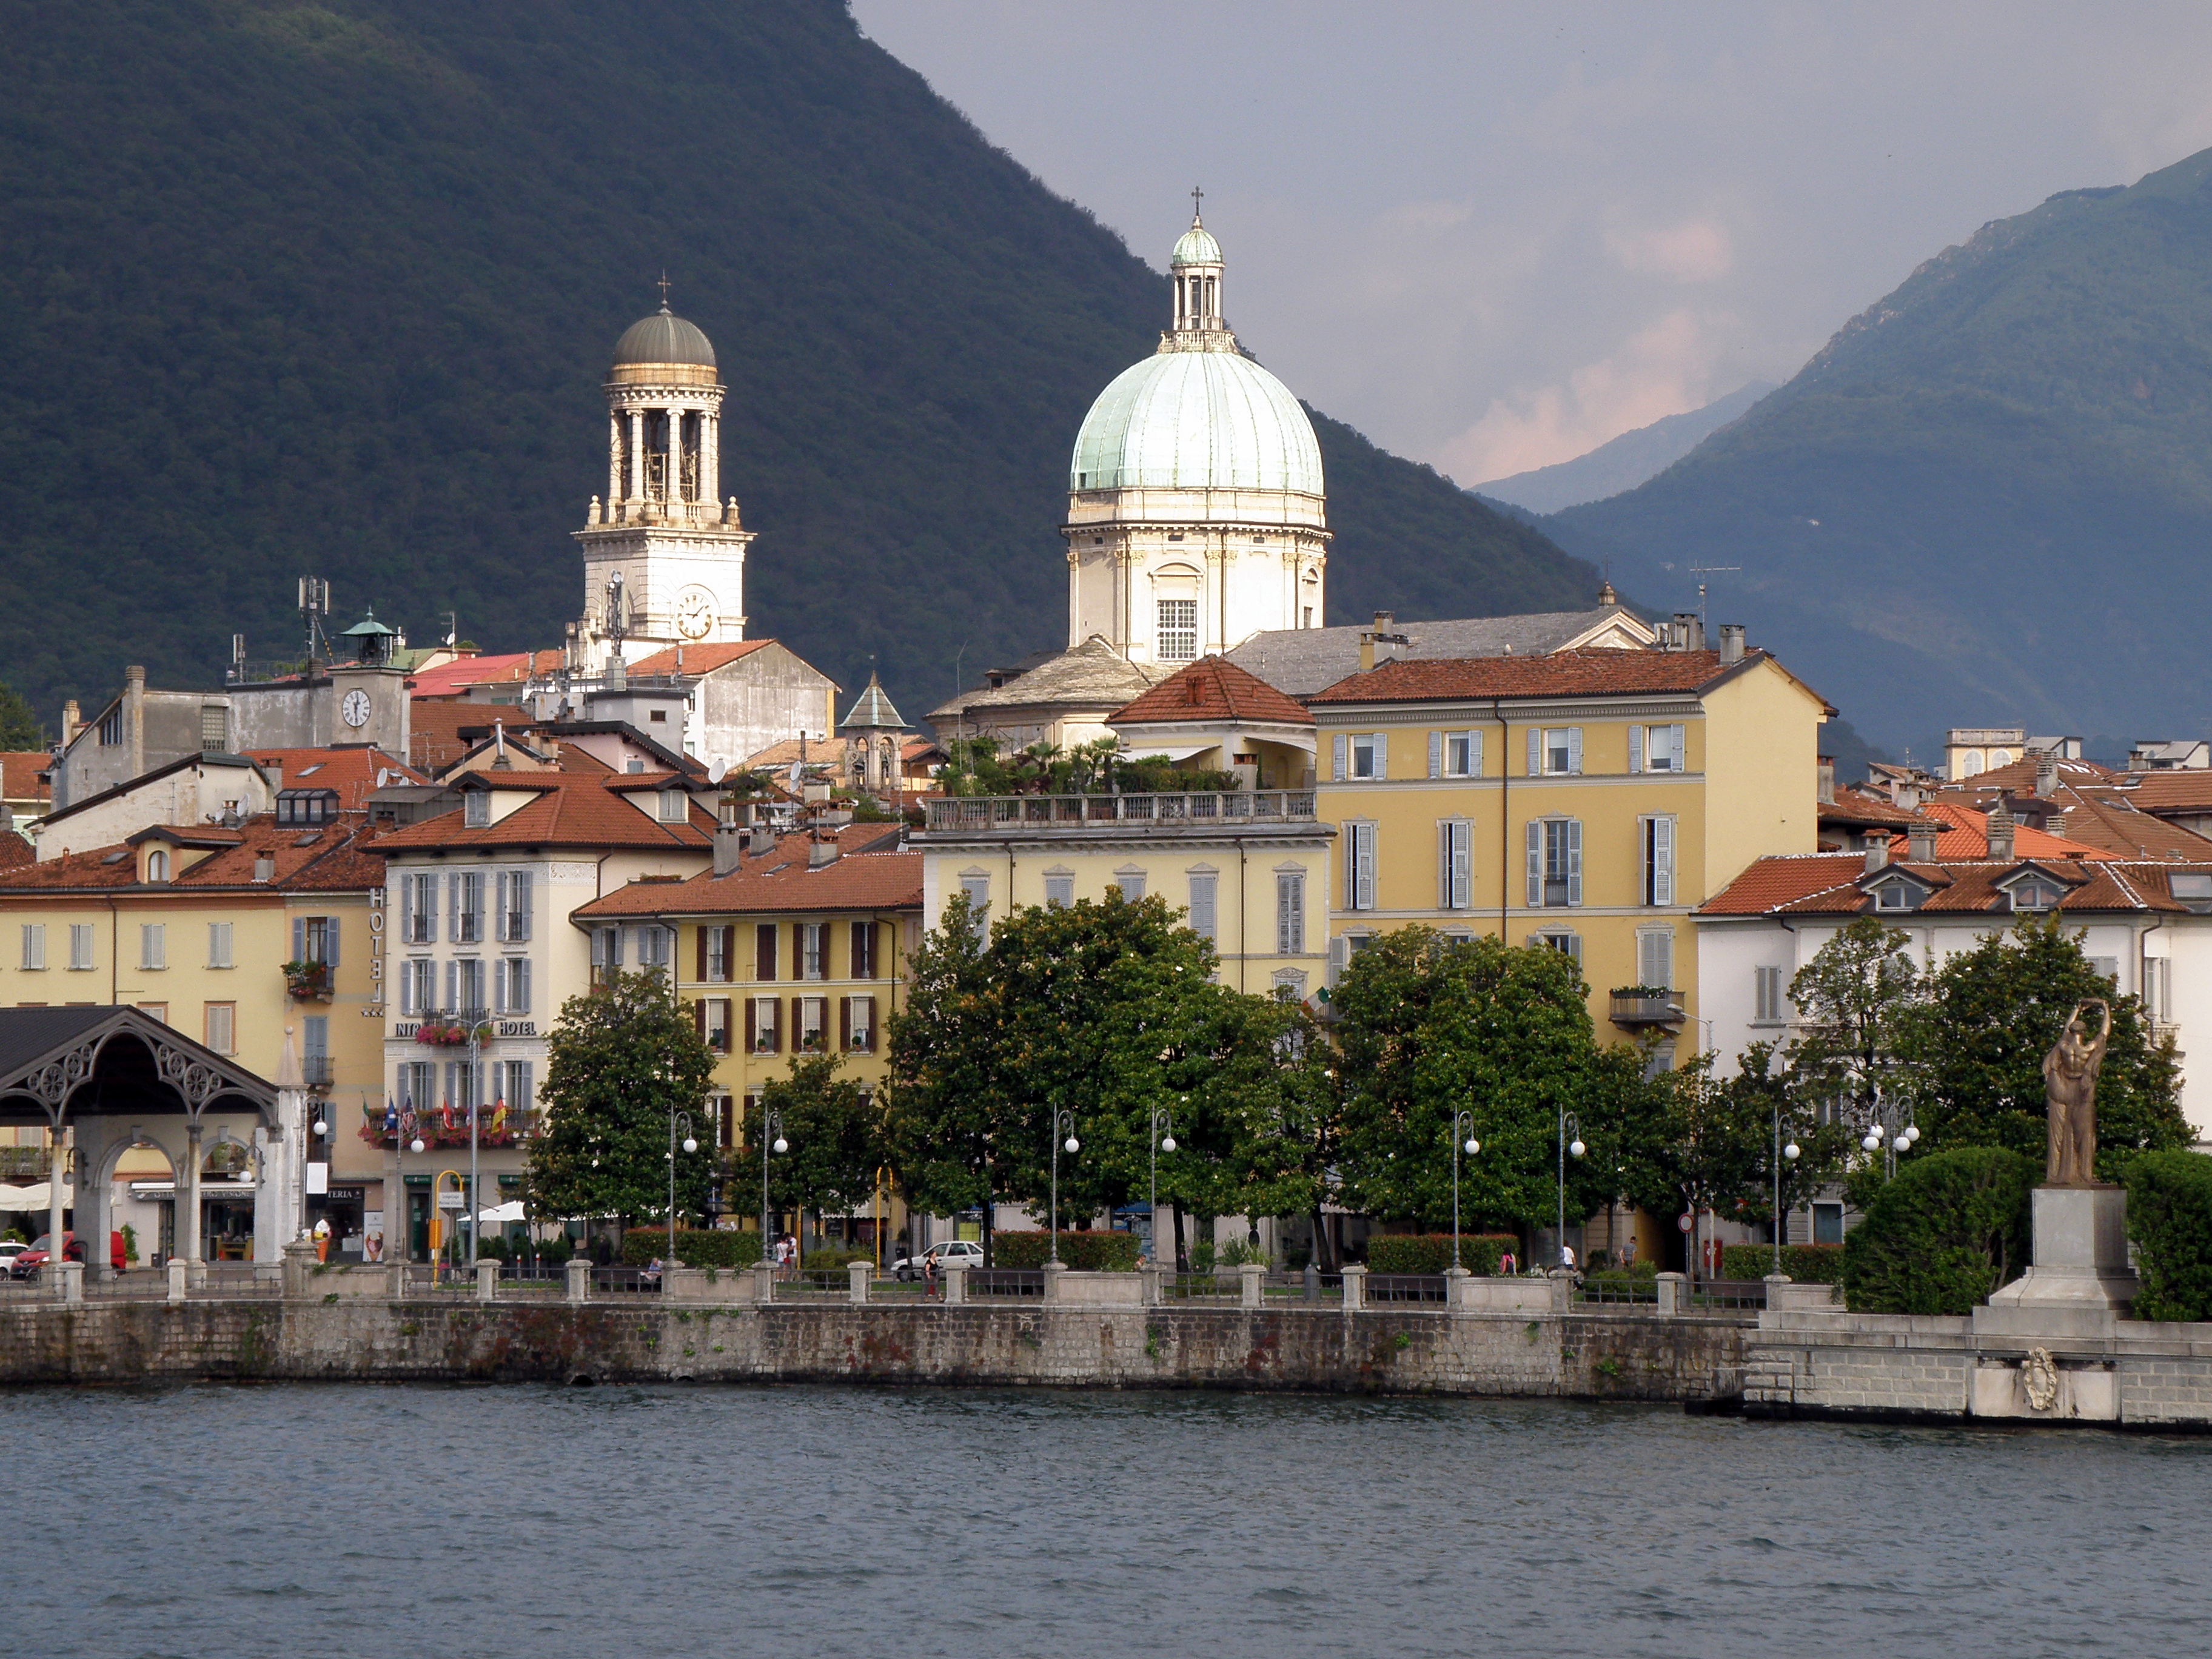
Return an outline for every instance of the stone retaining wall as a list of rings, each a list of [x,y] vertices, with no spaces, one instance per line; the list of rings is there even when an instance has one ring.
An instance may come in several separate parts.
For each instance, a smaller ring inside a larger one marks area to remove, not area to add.
[[[395,1302],[368,1299],[52,1303],[0,1306],[0,1382],[122,1383],[209,1377],[354,1380],[861,1381],[942,1384],[1212,1388],[1699,1401],[1734,1396],[1742,1387],[1747,1318],[1605,1315],[1152,1307],[667,1304],[649,1297],[572,1304],[548,1300],[480,1303],[453,1296]]]

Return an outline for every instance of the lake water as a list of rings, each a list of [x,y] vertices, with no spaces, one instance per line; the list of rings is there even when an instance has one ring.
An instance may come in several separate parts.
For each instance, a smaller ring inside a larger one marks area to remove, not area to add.
[[[2212,1646],[2212,1442],[2077,1432],[1920,1431],[1692,1419],[1667,1409],[1559,1403],[849,1389],[192,1387],[151,1391],[0,1391],[0,1455],[14,1497],[0,1568],[0,1652],[28,1656],[616,1656],[1525,1655],[2166,1655]]]

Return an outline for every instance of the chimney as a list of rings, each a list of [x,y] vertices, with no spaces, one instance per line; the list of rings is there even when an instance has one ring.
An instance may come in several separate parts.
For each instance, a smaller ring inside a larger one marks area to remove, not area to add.
[[[1729,665],[1741,662],[1745,655],[1746,641],[1746,628],[1740,624],[1723,624],[1720,629],[1719,660],[1722,665]]]
[[[81,726],[81,713],[79,705],[74,698],[65,701],[63,708],[61,727],[61,744],[64,749],[73,741]]]
[[[1704,626],[1702,619],[1697,612],[1674,613],[1673,620],[1674,635],[1679,643],[1676,648],[1687,652],[1699,652],[1705,649]]]
[[[1817,757],[1816,784],[1816,798],[1820,802],[1832,805],[1835,801],[1835,778],[1833,757],[1823,755]]]
[[[1936,821],[1923,819],[1909,825],[1910,859],[1916,863],[1931,863],[1938,860],[1937,842],[1942,825]]]
[[[1868,841],[1865,849],[1865,872],[1870,873],[1884,869],[1889,862],[1889,842],[1887,837],[1877,832]]]
[[[1375,665],[1375,631],[1364,629],[1359,635],[1359,668],[1362,672],[1371,672]]]
[[[127,777],[135,779],[143,772],[144,704],[145,669],[142,665],[126,666],[123,714],[127,748]]]
[[[738,869],[750,834],[736,823],[733,812],[725,810],[714,832],[712,855],[712,874],[717,878],[728,875]]]
[[[2038,754],[2034,792],[2037,797],[2047,799],[2055,794],[2057,782],[2057,762],[2055,754],[2047,751]]]
[[[820,869],[836,861],[840,855],[840,848],[834,834],[826,841],[817,836],[811,843],[809,852],[809,871]]]
[[[1990,859],[1996,862],[2009,863],[2014,860],[2014,820],[2001,797],[1987,816],[1986,830]]]

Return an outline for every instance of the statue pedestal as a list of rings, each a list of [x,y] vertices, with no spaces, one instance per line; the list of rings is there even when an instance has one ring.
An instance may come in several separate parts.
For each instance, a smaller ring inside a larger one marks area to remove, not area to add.
[[[2111,1186],[2061,1188],[2044,1186],[2033,1192],[2033,1263],[2024,1277],[1998,1290],[1973,1316],[1978,1334],[2060,1337],[2110,1335],[2114,1320],[2125,1317],[2137,1291],[2137,1280],[2127,1261],[2124,1189]]]

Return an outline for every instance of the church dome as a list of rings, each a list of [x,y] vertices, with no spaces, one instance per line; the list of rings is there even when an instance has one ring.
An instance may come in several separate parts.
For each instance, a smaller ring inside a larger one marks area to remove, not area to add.
[[[1325,494],[1321,455],[1310,422],[1291,392],[1267,370],[1234,350],[1166,349],[1123,371],[1098,397],[1083,422],[1074,447],[1069,485],[1072,491],[1139,488],[1280,490],[1319,496]]]
[[[1223,263],[1222,251],[1216,239],[1199,223],[1194,222],[1193,227],[1181,237],[1176,245],[1170,257],[1170,268],[1195,264],[1218,264]]]
[[[637,321],[623,332],[616,346],[611,366],[617,368],[631,365],[668,364],[713,368],[717,365],[714,350],[705,334],[694,324],[672,314],[665,303],[658,313]]]

